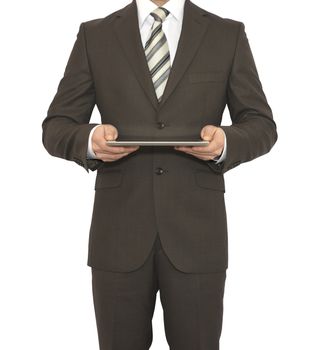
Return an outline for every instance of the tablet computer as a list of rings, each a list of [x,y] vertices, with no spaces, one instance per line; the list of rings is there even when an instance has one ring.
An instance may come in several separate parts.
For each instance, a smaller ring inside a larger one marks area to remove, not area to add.
[[[178,141],[173,140],[171,141],[151,141],[141,140],[123,141],[119,141],[116,140],[112,141],[106,141],[106,144],[110,146],[207,146],[210,142],[205,140],[195,141],[187,141],[189,140],[183,141],[182,140]]]

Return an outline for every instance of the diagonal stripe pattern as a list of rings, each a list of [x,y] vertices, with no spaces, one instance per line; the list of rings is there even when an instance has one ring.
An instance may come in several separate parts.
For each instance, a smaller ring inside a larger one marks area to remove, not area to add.
[[[170,71],[171,66],[170,61],[170,56],[168,44],[165,34],[162,29],[162,23],[166,18],[169,13],[169,11],[163,7],[159,7],[150,13],[153,16],[155,20],[151,29],[151,33],[148,39],[145,44],[145,53],[148,64],[151,74],[155,90],[157,96],[158,102],[160,102],[167,82]]]

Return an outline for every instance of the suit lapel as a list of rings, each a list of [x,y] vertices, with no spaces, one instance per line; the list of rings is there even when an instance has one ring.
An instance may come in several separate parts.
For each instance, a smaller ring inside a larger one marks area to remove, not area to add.
[[[130,4],[123,9],[123,11],[119,12],[117,21],[115,21],[114,28],[116,35],[128,61],[132,68],[142,88],[156,110],[158,107],[158,102],[157,98],[151,77],[144,50],[142,45],[138,21],[137,8],[136,1],[134,0]]]
[[[202,38],[206,31],[208,23],[207,19],[201,10],[188,0],[185,1],[184,12],[181,35],[179,41],[175,57],[168,79],[161,102],[158,102],[150,73],[141,39],[138,23],[137,6],[134,0],[117,14],[117,19],[114,24],[114,29],[118,40],[123,50],[125,55],[135,74],[137,79],[153,106],[156,110],[160,109],[171,94],[182,77],[189,64],[196,53]]]
[[[185,1],[183,21],[181,33],[176,53],[174,59],[161,101],[159,104],[159,108],[161,108],[172,93],[180,80],[183,76],[188,66],[191,62],[199,47],[202,38],[206,32],[209,20],[202,14],[206,13],[187,0]]]

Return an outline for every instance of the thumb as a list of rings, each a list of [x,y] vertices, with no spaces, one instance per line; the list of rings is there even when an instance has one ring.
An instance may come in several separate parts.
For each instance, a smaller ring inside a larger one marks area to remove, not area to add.
[[[213,126],[209,125],[210,126],[206,126],[202,129],[201,134],[201,138],[204,140],[208,141],[212,140],[213,136],[213,135],[215,131]]]
[[[111,141],[116,139],[118,137],[118,133],[116,128],[114,126],[110,125],[109,125],[104,128],[104,136],[107,141]]]

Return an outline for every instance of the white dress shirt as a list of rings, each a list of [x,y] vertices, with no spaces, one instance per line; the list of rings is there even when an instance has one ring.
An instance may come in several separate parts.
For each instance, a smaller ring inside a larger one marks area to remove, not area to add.
[[[170,53],[171,65],[175,56],[181,32],[184,10],[185,0],[170,0],[162,6],[170,12],[162,24],[162,28],[167,39]],[[145,44],[149,37],[154,20],[154,18],[149,14],[158,7],[157,5],[150,0],[136,0],[138,15],[138,23],[140,31],[142,44],[145,48]],[[89,135],[88,143],[87,158],[97,158],[92,148],[92,137],[94,130],[101,125],[96,125],[91,131]],[[225,135],[224,144],[224,148],[220,157],[216,157],[212,160],[216,162],[222,162],[226,157],[226,137]]]

